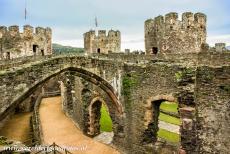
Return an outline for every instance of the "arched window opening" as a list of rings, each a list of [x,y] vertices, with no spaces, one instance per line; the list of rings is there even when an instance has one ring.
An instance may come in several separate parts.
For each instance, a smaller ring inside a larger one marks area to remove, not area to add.
[[[103,133],[104,134],[108,134],[106,135],[111,136],[111,140],[112,142],[113,135],[113,131],[112,120],[110,116],[108,108],[104,101],[100,100],[95,100],[97,101],[92,102],[89,109],[89,123],[90,123],[87,134],[90,136],[94,137],[98,135]]]

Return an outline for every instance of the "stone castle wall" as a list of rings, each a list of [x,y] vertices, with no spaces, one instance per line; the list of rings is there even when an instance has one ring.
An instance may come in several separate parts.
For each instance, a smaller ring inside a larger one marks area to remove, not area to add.
[[[158,100],[166,100],[171,101],[172,96],[179,105],[180,117],[182,121],[180,128],[181,138],[180,147],[188,153],[227,153],[229,145],[229,131],[226,129],[229,128],[229,91],[230,62],[228,61],[230,53],[225,53],[217,52],[213,54],[202,52],[198,54],[185,54],[189,57],[183,61],[192,60],[192,55],[198,60],[197,65],[185,65],[179,60],[175,62],[159,61],[154,61],[144,64],[132,62],[125,63],[116,59],[97,58],[88,56],[71,56],[51,58],[26,67],[17,68],[13,70],[3,71],[0,72],[0,83],[1,81],[0,95],[2,99],[0,102],[0,121],[8,115],[24,100],[30,96],[41,86],[45,85],[49,79],[56,80],[57,76],[62,75],[63,87],[62,93],[63,99],[63,109],[74,121],[78,123],[82,131],[87,133],[91,126],[88,122],[89,116],[89,105],[92,99],[98,96],[106,101],[113,123],[114,136],[113,145],[120,150],[126,153],[154,153],[156,151],[169,150],[176,153],[177,149],[169,144],[162,144],[145,142],[153,139],[156,129],[150,129],[149,117],[148,112],[155,113],[155,111],[149,104]],[[121,113],[116,105],[116,98],[118,98],[123,111]],[[112,83],[120,83],[120,90],[114,87]],[[157,119],[153,124],[157,125]],[[173,59],[172,55],[169,59]]]
[[[11,26],[7,28],[8,27],[2,26],[0,28],[0,51],[1,51],[0,55],[0,59],[9,59],[27,56],[38,55],[48,55],[52,54],[52,30],[49,28],[36,27],[34,33],[34,28],[29,25],[25,25],[23,28],[23,32],[21,33],[20,34],[19,27],[19,26],[14,25],[16,26]]]
[[[207,23],[206,15],[202,13],[198,13],[194,14],[190,12],[182,13],[182,22],[178,18],[178,14],[173,12],[167,14],[164,16],[159,16],[153,19],[149,19],[145,21],[145,48],[147,54],[155,54],[159,52],[164,53],[183,53],[200,52],[202,45],[206,43],[206,21]]]
[[[84,36],[84,47],[86,52],[89,53],[104,53],[106,54],[112,52],[120,52],[121,48],[121,36],[120,31],[109,30],[108,35],[107,35],[105,30],[99,30],[97,36],[95,31],[90,31],[85,33]]]

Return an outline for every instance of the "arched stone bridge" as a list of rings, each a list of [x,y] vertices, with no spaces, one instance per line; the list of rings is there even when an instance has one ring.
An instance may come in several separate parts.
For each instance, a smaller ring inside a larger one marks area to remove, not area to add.
[[[216,54],[204,55],[188,55],[182,58],[177,55],[172,55],[168,57],[157,57],[153,58],[145,56],[127,56],[123,55],[119,56],[85,56],[81,55],[67,56],[56,56],[41,60],[19,63],[15,62],[14,69],[7,70],[3,69],[0,72],[0,120],[4,120],[20,103],[27,99],[46,83],[56,77],[59,77],[63,104],[63,110],[78,123],[80,128],[87,134],[92,136],[98,134],[98,126],[91,122],[96,120],[93,109],[93,103],[98,101],[107,103],[113,123],[113,130],[115,134],[113,141],[114,146],[128,153],[150,153],[157,149],[154,141],[158,127],[158,121],[156,116],[157,110],[154,106],[154,102],[166,100],[178,102],[180,115],[182,122],[180,129],[181,137],[181,148],[190,153],[200,153],[210,151],[224,153],[228,150],[229,144],[229,134],[230,118],[229,114],[230,86],[230,61],[217,61],[221,59],[229,59],[229,53],[217,55]],[[218,140],[220,137],[221,148],[214,146],[214,141]],[[7,66],[1,65],[2,69]],[[215,133],[215,136],[209,135]]]

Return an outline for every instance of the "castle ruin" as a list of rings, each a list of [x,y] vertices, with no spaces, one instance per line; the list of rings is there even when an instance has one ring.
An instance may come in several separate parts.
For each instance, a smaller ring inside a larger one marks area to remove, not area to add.
[[[93,30],[90,31],[85,33],[84,36],[84,48],[86,53],[102,53],[106,54],[111,53],[115,53],[120,52],[121,48],[121,36],[120,31],[109,30],[108,35],[107,35],[105,30],[100,30],[98,31],[98,35],[95,34],[97,33]]]
[[[33,27],[29,25],[25,25],[23,28],[23,33],[20,33],[19,28],[20,27],[15,25],[7,28],[8,27],[2,26],[0,28],[0,59],[4,60],[5,59],[10,59],[27,56],[40,55],[45,56],[43,55],[48,55],[52,54],[52,30],[49,28],[36,27],[35,29],[35,33],[34,34],[34,29]]]
[[[43,122],[40,110],[43,98],[58,96],[61,100],[58,111],[71,122],[85,135],[92,137],[102,134],[100,121],[102,116],[101,111],[103,105],[107,106],[108,112],[112,122],[113,137],[110,145],[120,153],[133,154],[173,154],[177,153],[184,154],[225,154],[229,153],[230,141],[230,100],[230,52],[226,48],[226,44],[218,43],[211,49],[206,42],[206,16],[201,13],[184,13],[180,22],[177,13],[169,13],[165,17],[161,16],[154,19],[150,19],[145,22],[146,55],[139,52],[133,53],[126,49],[126,53],[115,53],[120,51],[120,32],[111,30],[106,35],[106,31],[90,31],[84,34],[85,51],[89,55],[75,54],[52,55],[48,57],[29,58],[25,61],[18,59],[3,61],[0,66],[0,126],[7,126],[6,121],[14,114],[33,112],[31,118],[27,119],[28,124],[29,144],[23,141],[28,147],[34,146],[47,145],[45,138],[47,132],[44,128],[57,132],[57,136],[51,133],[51,139],[55,141],[54,137],[58,137],[56,141],[63,141],[74,147],[72,138],[81,141],[81,138],[75,138],[73,131],[69,131],[69,125],[60,121],[60,116],[53,116],[57,108],[53,107],[43,111],[53,111],[44,117],[47,121]],[[4,45],[3,51],[15,54],[17,50],[22,51],[30,50],[31,55],[42,54],[41,50],[46,46],[46,51],[52,51],[47,41],[51,41],[51,30],[36,28],[36,35],[29,28],[22,34],[11,28],[3,35],[1,27],[1,40]],[[165,101],[175,107],[174,112],[162,109],[161,106]],[[169,121],[161,118],[161,114],[167,117],[174,119]],[[89,146],[93,153],[99,153],[95,147]],[[65,133],[56,130],[68,130]],[[54,147],[55,154],[55,143],[48,147]],[[20,128],[14,127],[11,132]],[[37,45],[34,52],[33,45]],[[94,53],[103,53],[95,56]],[[161,136],[163,134],[171,137]],[[66,140],[66,136],[71,140]],[[26,57],[29,54],[25,52]]]
[[[164,16],[159,16],[153,19],[149,19],[145,21],[145,42],[146,54],[157,54],[158,52],[165,53],[191,53],[193,52],[197,53],[201,51],[202,45],[206,43],[206,24],[207,22],[206,15],[202,13],[198,13],[194,14],[190,12],[186,12],[182,14],[182,22],[178,18],[178,14],[173,12],[166,14],[164,18]]]

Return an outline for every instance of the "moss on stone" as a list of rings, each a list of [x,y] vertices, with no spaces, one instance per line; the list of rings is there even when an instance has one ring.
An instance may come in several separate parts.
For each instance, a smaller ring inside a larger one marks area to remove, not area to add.
[[[178,82],[182,80],[183,75],[182,71],[179,71],[175,73],[176,80],[178,81]]]
[[[123,94],[126,96],[130,95],[130,91],[131,93],[130,88],[131,88],[135,85],[137,81],[136,80],[133,76],[127,76],[129,75],[125,76],[124,77],[122,82],[123,86]]]
[[[123,87],[122,94],[123,95],[125,96],[126,100],[125,99],[127,106],[127,107],[131,107],[131,95],[130,97],[132,89],[137,83],[137,76],[135,74],[129,75],[131,74],[128,74],[124,76],[122,82]]]
[[[7,138],[2,136],[0,138],[0,145],[8,145],[7,140]]]
[[[184,80],[187,80],[191,78],[191,80],[194,73],[195,73],[193,69],[194,68],[185,68],[181,71],[179,71],[175,73],[175,77],[178,83],[179,82],[180,82]]]

